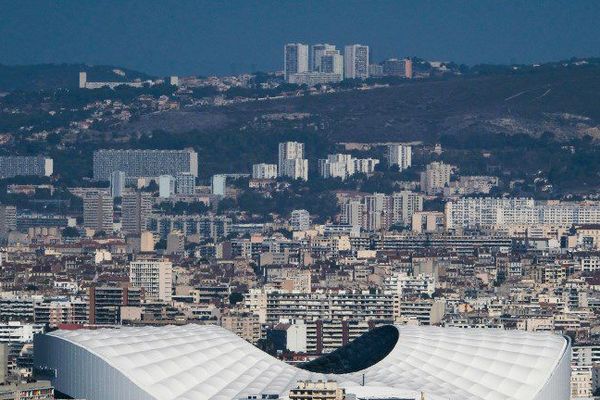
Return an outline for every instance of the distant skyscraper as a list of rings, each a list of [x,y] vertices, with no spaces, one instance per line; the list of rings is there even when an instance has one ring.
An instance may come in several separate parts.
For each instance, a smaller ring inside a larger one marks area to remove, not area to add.
[[[308,180],[308,160],[304,158],[304,144],[297,142],[284,142],[279,144],[278,171],[279,176],[289,177],[293,179],[299,179]]]
[[[335,45],[327,44],[315,44],[311,46],[310,62],[311,66],[311,71],[322,72],[321,67],[321,57],[327,53],[325,52],[331,51],[335,51],[336,49]]]
[[[93,157],[93,172],[95,181],[106,181],[110,180],[110,174],[115,171],[123,171],[128,178],[150,177],[154,178],[159,176],[168,174],[174,176],[185,171],[195,176],[198,176],[198,166],[197,153],[192,150],[111,150],[103,149],[95,151]]]
[[[175,192],[175,178],[170,175],[161,175],[159,178],[159,198],[170,198]]]
[[[121,214],[122,232],[127,235],[140,236],[142,231],[144,231],[146,227],[146,222],[152,211],[152,200],[151,193],[130,190],[124,192],[122,197]]]
[[[358,44],[345,46],[344,55],[344,73],[346,79],[365,79],[369,77],[369,48],[370,47]]]
[[[103,191],[93,191],[85,194],[83,200],[83,211],[84,227],[96,231],[103,231],[109,234],[113,232],[113,198],[107,193]]]
[[[387,157],[388,167],[390,167],[397,164],[400,171],[411,167],[412,163],[412,149],[410,145],[398,144],[391,144],[393,145],[388,145],[386,159]]]
[[[196,181],[194,176],[190,173],[181,173],[176,176],[176,193],[183,195],[193,195],[195,192],[195,185]]]
[[[284,74],[286,82],[289,82],[290,75],[298,73],[308,72],[309,68],[309,64],[308,45],[299,43],[290,43],[285,45],[284,50]]]
[[[0,179],[11,178],[17,176],[51,176],[53,172],[53,159],[35,156],[0,156]]]
[[[125,182],[126,176],[124,172],[120,171],[113,171],[110,176],[110,180],[111,196],[114,198],[122,196],[123,191],[125,187]]]
[[[227,176],[225,175],[213,175],[211,184],[211,188],[212,194],[221,196],[225,196],[226,192],[226,184]]]

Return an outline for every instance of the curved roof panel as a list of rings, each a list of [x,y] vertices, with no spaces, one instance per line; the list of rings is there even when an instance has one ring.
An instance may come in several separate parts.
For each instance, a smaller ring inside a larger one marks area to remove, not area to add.
[[[56,389],[73,397],[84,397],[90,400],[102,400],[102,385],[122,385],[119,389],[111,388],[115,400],[170,400],[231,399],[262,393],[286,394],[300,380],[331,379],[349,387],[362,383],[363,377],[368,386],[425,392],[429,399],[492,400],[508,399],[521,400],[541,400],[544,392],[544,400],[565,400],[569,398],[569,369],[564,367],[570,362],[569,342],[562,336],[513,331],[446,328],[415,326],[395,326],[399,334],[396,342],[386,353],[374,358],[375,364],[358,371],[343,374],[310,372],[281,362],[219,326],[186,325],[159,327],[124,327],[117,329],[58,331],[36,337],[36,367],[58,370],[55,380]],[[87,373],[114,377],[112,383],[92,377],[94,389],[85,384]],[[330,358],[320,365],[328,365],[326,371],[337,371]],[[347,365],[339,371],[348,371]],[[119,397],[120,392],[130,394]],[[362,346],[369,346],[363,339]]]

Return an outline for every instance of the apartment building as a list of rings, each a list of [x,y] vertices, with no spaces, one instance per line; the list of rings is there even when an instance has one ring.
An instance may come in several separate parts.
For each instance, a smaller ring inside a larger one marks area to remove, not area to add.
[[[0,179],[12,178],[18,176],[51,176],[53,172],[53,160],[54,159],[36,156],[0,156]]]
[[[181,150],[125,150],[104,149],[93,152],[93,176],[95,181],[109,181],[111,174],[115,171],[123,171],[128,179],[139,178],[157,177],[161,175],[170,175],[175,176],[181,173],[189,173],[196,177],[198,176],[198,164],[197,153],[191,149]]]
[[[146,300],[155,300],[166,302],[170,302],[172,298],[173,278],[172,263],[168,261],[148,260],[133,261],[129,265],[129,275],[131,284],[135,288],[140,288],[144,290],[144,295]]]

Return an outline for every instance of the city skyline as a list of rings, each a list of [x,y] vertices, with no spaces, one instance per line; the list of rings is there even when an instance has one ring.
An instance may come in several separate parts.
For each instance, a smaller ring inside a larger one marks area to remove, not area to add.
[[[0,44],[0,64],[79,63],[122,66],[157,75],[225,75],[256,70],[277,70],[281,68],[281,45],[288,42],[345,44],[362,43],[371,46],[371,59],[378,60],[394,57],[415,56],[432,60],[451,61],[471,65],[483,63],[534,63],[581,57],[598,57],[600,29],[596,23],[600,12],[592,1],[567,2],[559,1],[544,2],[544,8],[536,2],[511,1],[501,2],[482,1],[475,4],[457,1],[445,2],[381,2],[368,5],[352,1],[340,10],[331,1],[305,7],[271,2],[232,2],[225,4],[202,2],[180,2],[175,6],[154,2],[128,2],[108,8],[94,3],[69,3],[55,4],[33,1],[12,4],[4,9],[6,20],[0,27],[0,35],[6,39]],[[133,16],[124,24],[126,16]],[[330,14],[333,8],[339,13]]]

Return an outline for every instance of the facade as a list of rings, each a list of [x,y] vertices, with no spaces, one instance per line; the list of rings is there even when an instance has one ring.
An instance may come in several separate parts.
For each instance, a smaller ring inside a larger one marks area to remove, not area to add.
[[[440,233],[445,231],[446,223],[445,214],[442,212],[430,211],[425,212],[416,212],[412,215],[412,219],[411,226],[412,232],[419,233]]]
[[[213,175],[211,181],[211,192],[213,195],[224,196],[226,195],[226,186],[227,176],[225,175]]]
[[[88,193],[84,196],[83,203],[84,208],[83,213],[84,227],[93,230],[97,232],[102,231],[106,233],[112,233],[113,229],[113,198],[107,193],[103,191],[96,191]]]
[[[53,159],[35,156],[0,156],[0,179],[12,178],[16,176],[51,176],[53,172]]]
[[[379,160],[370,158],[364,159],[358,159],[353,157],[349,154],[330,154],[327,159],[319,159],[318,164],[319,174],[324,178],[339,178],[343,180],[355,174],[355,173],[372,174],[375,170],[375,166],[379,164]]]
[[[310,219],[310,215],[308,211],[303,209],[298,210],[293,210],[291,213],[291,218],[290,223],[292,230],[296,231],[300,231],[309,230],[311,222]]]
[[[344,75],[345,79],[365,79],[369,77],[369,48],[370,47],[358,44],[354,44],[345,46],[344,53]]]
[[[147,228],[151,231],[157,234],[162,238],[166,238],[171,231],[178,230],[185,236],[199,235],[197,236],[202,239],[211,239],[216,240],[224,238],[230,233],[231,223],[231,219],[225,216],[205,215],[163,215],[151,214],[147,220]]]
[[[35,337],[35,368],[47,371],[56,390],[73,398],[85,398],[89,400],[135,400],[234,399],[266,392],[285,396],[302,380],[336,380],[350,395],[353,387],[365,382],[378,387],[421,392],[426,399],[496,400],[568,400],[570,395],[570,344],[568,338],[548,333],[535,333],[489,329],[467,329],[412,326],[384,326],[373,331],[354,347],[352,342],[340,355],[348,358],[349,365],[327,358],[301,369],[273,358],[229,331],[217,326],[191,324],[182,326],[146,327],[123,327],[119,329],[79,330],[59,330]],[[378,353],[382,358],[368,361],[360,356]],[[334,371],[327,374],[320,373],[323,363]],[[384,339],[385,347],[372,338]]]
[[[354,159],[354,167],[355,173],[360,173],[368,175],[373,174],[375,171],[376,166],[380,163],[380,160],[371,158],[364,159]]]
[[[345,390],[339,387],[337,381],[319,381],[315,382],[309,381],[299,381],[296,387],[290,390],[288,396],[290,400],[345,400]]]
[[[525,226],[555,226],[569,228],[573,225],[600,224],[600,206],[593,204],[578,203],[574,202],[541,201],[525,198],[462,198],[457,200],[446,203],[445,210],[448,230],[463,227],[492,226],[496,227]]]
[[[402,191],[389,195],[378,193],[365,196],[360,199],[351,200],[343,204],[341,208],[341,213],[340,222],[346,224],[361,228],[367,231],[376,231],[389,228],[393,225],[410,225],[414,213],[423,210],[423,198],[420,194],[409,191]]]
[[[442,193],[444,189],[449,186],[451,174],[452,174],[453,166],[442,162],[432,162],[426,166],[426,170],[421,173],[420,179],[421,191],[422,191],[429,195],[434,195]]]
[[[412,61],[409,59],[403,59],[401,60],[393,58],[386,60],[382,63],[382,72],[384,76],[391,76],[407,78],[409,79],[412,78]]]
[[[289,83],[300,85],[306,85],[310,87],[320,84],[324,84],[340,82],[343,76],[338,73],[330,72],[303,72],[299,73],[291,74],[288,79]],[[335,64],[332,68],[336,68]]]
[[[8,205],[0,205],[0,240],[6,240],[6,239],[11,231],[15,231],[17,228],[17,224],[16,207]]]
[[[338,76],[340,81],[343,77],[344,67],[344,62],[343,55],[337,50],[333,51],[327,51],[321,56],[320,63],[320,71],[323,73],[334,74]]]
[[[167,199],[174,195],[175,193],[176,182],[174,177],[170,175],[161,175],[159,178],[159,197],[162,198]]]
[[[41,380],[40,381],[30,382],[8,383],[9,384],[0,385],[0,400],[53,400],[55,399],[53,387],[49,381]]]
[[[293,74],[304,73],[309,71],[309,58],[308,45],[299,43],[290,43],[285,45],[284,50],[284,77],[286,82],[290,82],[290,79]]]
[[[167,261],[147,260],[132,261],[129,265],[129,274],[132,287],[136,288],[140,288],[144,290],[144,295],[146,300],[157,300],[167,302],[171,301],[172,297],[173,276],[172,263]]]
[[[234,333],[243,339],[255,345],[262,337],[262,327],[258,316],[250,313],[237,313],[222,316],[221,321],[221,326],[229,331]]]
[[[142,299],[142,290],[139,288],[134,288],[126,285],[120,286],[93,286],[89,288],[88,297],[88,307],[89,323],[93,325],[116,325],[122,322],[121,317],[121,307],[140,307]]]
[[[308,180],[308,160],[304,158],[304,143],[294,142],[285,142],[279,143],[278,166],[278,173],[280,177],[288,177],[292,179],[297,179]]]
[[[412,148],[410,145],[398,144],[392,144],[387,146],[387,158],[388,167],[395,165],[397,165],[399,170],[402,171],[406,169],[411,167],[412,163]]]
[[[323,72],[322,69],[322,57],[329,52],[336,52],[336,46],[329,44],[315,44],[311,46],[310,61],[311,71],[319,72]]]
[[[118,197],[122,197],[125,188],[125,184],[126,176],[124,172],[120,171],[113,171],[110,175],[110,188],[111,196],[114,198]]]
[[[276,179],[278,175],[277,170],[278,168],[276,164],[271,164],[262,163],[258,164],[254,164],[253,167],[252,179]]]
[[[111,174],[115,171],[121,171],[125,173],[128,179],[145,178],[155,178],[161,175],[169,175],[176,176],[177,174],[186,172],[191,173],[194,177],[198,177],[198,164],[197,153],[192,150],[120,150],[105,149],[95,151],[93,157],[93,176],[95,181],[109,181]]]
[[[188,196],[194,195],[195,189],[196,177],[190,173],[185,172],[183,173],[177,174],[175,178],[176,184],[175,190],[177,194],[181,195]]]
[[[123,193],[121,209],[122,213],[121,221],[122,223],[122,232],[127,235],[140,236],[142,231],[146,229],[147,220],[151,213],[152,209],[152,200],[151,193],[135,191],[131,190]]]

